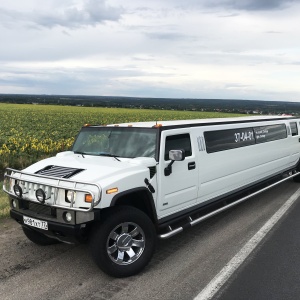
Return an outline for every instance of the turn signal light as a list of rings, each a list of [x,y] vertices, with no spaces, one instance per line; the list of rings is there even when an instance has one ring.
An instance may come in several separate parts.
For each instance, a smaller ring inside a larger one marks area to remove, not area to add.
[[[90,194],[86,194],[85,197],[85,202],[90,203],[92,203],[93,199],[92,195]]]

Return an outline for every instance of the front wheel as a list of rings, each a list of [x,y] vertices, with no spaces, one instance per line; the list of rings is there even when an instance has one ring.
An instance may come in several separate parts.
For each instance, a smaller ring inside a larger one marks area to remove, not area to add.
[[[98,227],[94,229],[90,239],[90,247],[92,256],[98,266],[106,273],[115,277],[122,277],[131,276],[141,271],[149,262],[155,250],[156,238],[155,229],[153,224],[149,217],[141,211],[132,207],[116,207],[109,212]]]
[[[293,177],[293,181],[299,183],[300,181],[300,175],[296,175],[298,176]]]

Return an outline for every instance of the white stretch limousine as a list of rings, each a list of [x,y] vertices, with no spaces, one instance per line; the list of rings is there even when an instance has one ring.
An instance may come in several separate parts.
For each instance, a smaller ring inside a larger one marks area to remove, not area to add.
[[[219,119],[152,122],[99,126],[85,125],[79,133],[71,150],[59,153],[54,157],[42,160],[21,171],[8,168],[5,174],[3,189],[9,196],[11,217],[20,223],[26,236],[35,243],[45,245],[60,241],[65,242],[89,241],[92,257],[99,267],[106,273],[117,277],[128,276],[138,273],[150,260],[154,251],[157,237],[168,238],[196,224],[273,186],[291,178],[299,181],[299,167],[300,148],[298,127],[300,119],[294,117],[268,116]]]

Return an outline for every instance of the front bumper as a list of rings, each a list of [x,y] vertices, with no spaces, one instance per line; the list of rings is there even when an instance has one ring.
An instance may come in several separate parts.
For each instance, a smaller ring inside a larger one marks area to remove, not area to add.
[[[23,226],[39,232],[51,238],[54,238],[60,241],[67,243],[76,243],[85,241],[87,238],[87,224],[73,225],[69,225],[52,222],[47,221],[48,223],[48,230],[44,230],[29,226],[24,224],[23,217],[24,214],[18,212],[11,209],[10,216],[20,224]],[[42,220],[41,218],[38,220]]]
[[[10,204],[11,208],[10,212],[10,216],[20,224],[31,229],[39,232],[45,235],[67,243],[76,243],[85,241],[87,238],[89,229],[94,220],[98,220],[100,217],[100,211],[81,212],[57,208],[45,205],[38,204],[14,197],[10,197]],[[23,216],[36,219],[42,221],[46,221],[48,224],[48,230],[41,229],[24,224]],[[72,217],[72,221],[68,221],[65,217],[65,213],[70,213]]]

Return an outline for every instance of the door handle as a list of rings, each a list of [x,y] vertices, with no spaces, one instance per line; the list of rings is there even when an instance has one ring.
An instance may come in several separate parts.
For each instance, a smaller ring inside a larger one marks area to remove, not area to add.
[[[189,163],[188,164],[188,170],[191,170],[196,168],[196,163],[195,162],[191,162]]]

